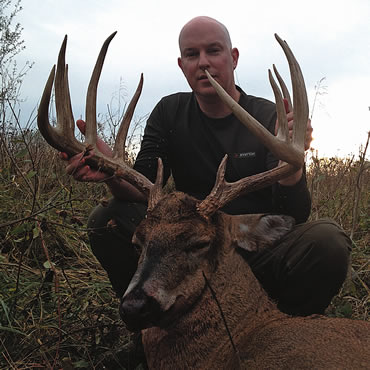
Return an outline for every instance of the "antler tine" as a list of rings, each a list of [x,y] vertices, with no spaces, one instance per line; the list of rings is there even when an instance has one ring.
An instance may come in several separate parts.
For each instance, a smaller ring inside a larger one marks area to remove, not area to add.
[[[57,67],[55,79],[55,96],[57,119],[57,123],[61,130],[64,136],[70,140],[75,140],[74,131],[74,120],[71,107],[69,90],[68,83],[68,68],[65,63],[65,56],[67,40],[67,34],[64,38],[58,57]]]
[[[265,172],[244,178],[232,183],[227,182],[224,178],[225,174],[228,155],[225,155],[218,169],[215,185],[208,196],[203,201],[198,204],[197,210],[202,216],[207,218],[235,198],[246,193],[255,191],[268,186],[281,179],[288,176],[296,171],[295,167],[286,163]]]
[[[293,94],[294,119],[296,127],[293,132],[293,137],[292,146],[297,150],[303,153],[302,157],[304,157],[304,145],[309,111],[307,94],[303,75],[300,67],[296,59],[286,41],[282,40],[276,33],[275,37],[281,46],[287,58],[290,70]]]
[[[110,43],[113,38],[117,32],[113,32],[104,42],[97,59],[90,81],[88,88],[86,102],[86,130],[85,135],[86,143],[95,146],[97,137],[96,105],[97,95],[97,89],[98,83],[101,73],[104,62],[105,57]]]
[[[56,66],[54,65],[50,73],[44,89],[43,93],[38,110],[38,114],[37,121],[39,129],[42,135],[51,146],[58,150],[62,149],[59,147],[58,134],[54,128],[50,124],[48,114],[49,106],[54,79]]]
[[[158,163],[156,179],[154,186],[151,188],[148,202],[148,206],[147,211],[150,212],[155,206],[162,197],[163,195],[163,163],[161,159],[162,158],[158,158]]]
[[[83,144],[77,141],[74,136],[74,121],[72,113],[68,84],[67,69],[65,62],[65,54],[67,39],[65,35],[58,57],[58,62],[56,72],[54,64],[46,84],[44,90],[40,103],[38,111],[38,126],[41,133],[48,143],[57,150],[65,152],[70,156],[82,151],[84,148]],[[55,76],[55,93],[57,120],[56,128],[51,126],[49,120],[48,113],[54,78]]]
[[[269,78],[271,86],[272,87],[275,98],[277,115],[279,124],[277,135],[277,138],[282,140],[286,142],[288,142],[289,138],[289,133],[288,122],[285,110],[285,107],[281,93],[276,83],[272,74],[271,70],[268,70]]]
[[[113,158],[120,158],[124,159],[125,147],[125,143],[127,136],[128,131],[132,118],[133,114],[142,91],[143,83],[143,74],[141,74],[140,80],[136,91],[127,108],[124,116],[120,125],[116,139],[113,152]]]
[[[69,118],[67,122],[69,128],[68,132],[73,140],[75,140],[74,130],[75,128],[75,121],[73,115],[71,102],[69,86],[68,75],[68,64],[66,64],[65,67],[65,83],[64,81],[65,87],[65,102],[67,114]]]
[[[286,85],[283,79],[279,73],[275,65],[273,63],[273,69],[276,76],[279,82],[283,95],[283,96],[288,102],[289,111],[292,111],[293,108],[291,99],[290,94]]]
[[[209,215],[211,215],[225,204],[227,203],[228,199],[230,199],[230,190],[232,189],[231,184],[226,182],[224,178],[225,174],[228,155],[226,154],[223,158],[220,164],[216,175],[216,179],[215,184],[209,195],[198,205],[197,209],[199,213],[206,217]]]

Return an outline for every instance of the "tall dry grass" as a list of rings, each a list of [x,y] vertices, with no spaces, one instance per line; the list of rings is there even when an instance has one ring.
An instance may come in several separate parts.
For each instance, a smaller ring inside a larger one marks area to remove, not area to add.
[[[0,369],[59,368],[67,369],[76,368],[116,369],[142,368],[141,353],[136,353],[135,340],[126,331],[118,316],[118,302],[102,269],[90,251],[87,239],[86,221],[90,210],[102,199],[109,196],[104,184],[77,183],[64,173],[64,167],[55,152],[47,146],[35,130],[3,130],[0,134],[0,306]],[[353,238],[352,274],[341,292],[334,300],[327,314],[369,320],[370,291],[369,202],[369,173],[364,147],[358,157],[323,159],[313,152],[308,167],[308,181],[313,197],[312,218],[330,217],[337,221]]]

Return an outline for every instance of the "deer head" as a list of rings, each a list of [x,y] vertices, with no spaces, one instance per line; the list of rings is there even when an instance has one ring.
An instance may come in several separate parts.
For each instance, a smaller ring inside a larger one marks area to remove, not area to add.
[[[252,251],[271,243],[290,229],[292,222],[288,217],[259,215],[228,216],[218,211],[223,205],[242,194],[270,185],[301,168],[304,160],[304,141],[308,116],[307,96],[300,68],[288,45],[275,34],[277,40],[285,52],[290,68],[293,91],[293,105],[295,125],[292,139],[290,139],[284,106],[283,97],[291,101],[287,88],[274,67],[282,90],[282,95],[269,70],[270,80],[275,96],[280,131],[274,136],[244,110],[207,74],[209,79],[221,98],[241,121],[280,159],[286,162],[271,170],[228,184],[224,178],[227,156],[223,160],[217,173],[215,186],[207,198],[201,201],[177,192],[163,197],[161,188],[163,167],[159,158],[156,183],[152,184],[146,177],[124,164],[124,145],[129,124],[142,87],[142,79],[124,118],[115,144],[113,158],[109,158],[98,152],[96,145],[96,89],[107,49],[114,33],[105,42],[99,55],[89,86],[86,104],[86,143],[79,143],[74,136],[74,121],[72,113],[65,60],[66,37],[60,50],[55,80],[55,94],[57,117],[57,127],[51,127],[48,117],[48,110],[55,72],[53,68],[45,87],[38,114],[39,130],[50,145],[71,155],[84,151],[94,150],[94,155],[90,160],[89,164],[112,175],[126,180],[147,196],[148,202],[147,218],[137,228],[132,241],[142,249],[138,268],[122,300],[121,313],[123,318],[133,330],[156,325],[164,326],[190,309],[199,298],[206,287],[204,277],[214,272],[222,256],[228,255],[235,246]]]
[[[247,215],[233,216],[218,212],[209,217],[204,217],[199,211],[200,201],[181,192],[173,192],[160,200],[156,206],[139,225],[133,237],[133,242],[141,251],[138,267],[121,301],[120,313],[128,329],[135,331],[154,326],[165,327],[175,322],[180,317],[190,311],[207,289],[207,278],[211,278],[217,272],[227,281],[234,272],[233,254],[237,248],[252,252],[271,244],[290,230],[294,223],[293,217],[285,216],[259,215]],[[224,266],[228,266],[232,271],[225,271]]]

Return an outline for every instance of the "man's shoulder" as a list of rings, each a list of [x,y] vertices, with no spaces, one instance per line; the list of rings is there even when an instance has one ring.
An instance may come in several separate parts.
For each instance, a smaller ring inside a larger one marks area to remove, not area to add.
[[[275,109],[275,103],[269,100],[264,98],[251,95],[247,95],[247,101],[251,104],[253,104],[261,106],[269,107],[273,109]]]
[[[252,95],[246,94],[243,90],[241,93],[240,105],[245,109],[255,118],[262,123],[266,124],[270,122],[275,121],[276,117],[276,105],[270,100]]]
[[[267,109],[276,110],[275,105],[276,104],[267,99],[245,93],[241,88],[240,90],[241,94],[241,98],[240,101],[241,105],[245,105],[249,107],[262,108]]]
[[[152,112],[151,116],[163,122],[164,121],[168,122],[172,124],[172,122],[187,113],[185,112],[190,109],[194,106],[194,101],[192,92],[178,92],[162,97],[155,108]]]
[[[147,122],[147,126],[160,126],[168,130],[173,129],[174,125],[177,125],[179,120],[181,120],[188,116],[186,112],[195,104],[191,103],[194,101],[192,92],[178,92],[162,97],[160,100],[152,111]]]

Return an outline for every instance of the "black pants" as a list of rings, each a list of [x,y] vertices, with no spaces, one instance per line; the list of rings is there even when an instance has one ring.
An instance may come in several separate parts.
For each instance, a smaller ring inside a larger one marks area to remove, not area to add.
[[[345,279],[347,271],[351,246],[351,240],[337,224],[330,220],[318,220],[313,222],[298,225],[275,245],[260,252],[243,254],[257,278],[268,293],[277,303],[281,311],[294,315],[308,315],[316,313],[323,313],[333,297],[339,290]],[[138,255],[132,246],[131,239],[135,229],[146,214],[146,206],[142,204],[122,202],[113,198],[106,206],[98,205],[89,216],[88,226],[90,230],[89,235],[92,250],[102,266],[107,272],[113,288],[119,297],[123,295],[137,267]]]

